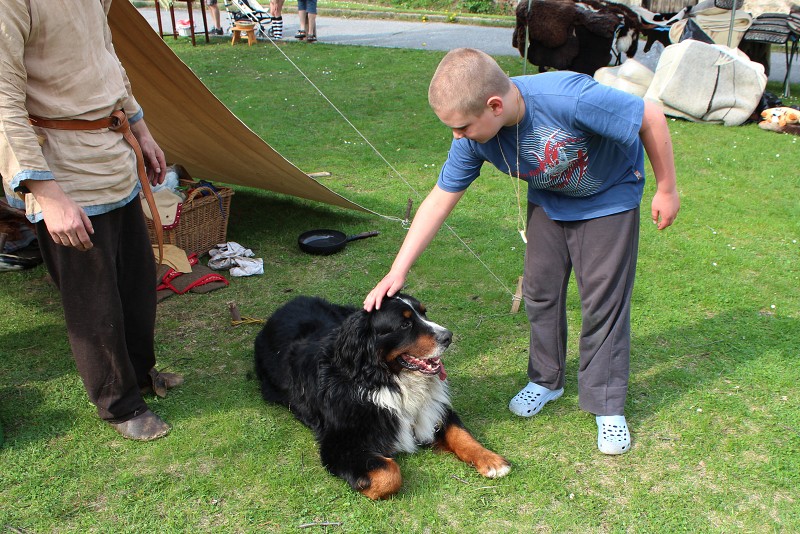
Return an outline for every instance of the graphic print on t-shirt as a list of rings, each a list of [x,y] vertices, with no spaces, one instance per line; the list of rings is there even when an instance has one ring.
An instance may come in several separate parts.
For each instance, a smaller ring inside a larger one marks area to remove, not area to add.
[[[560,129],[537,127],[520,141],[520,157],[527,165],[527,171],[519,177],[528,181],[532,187],[561,193],[568,196],[579,197],[589,196],[598,190],[602,183],[589,174],[588,141],[587,137],[572,137],[566,132]]]

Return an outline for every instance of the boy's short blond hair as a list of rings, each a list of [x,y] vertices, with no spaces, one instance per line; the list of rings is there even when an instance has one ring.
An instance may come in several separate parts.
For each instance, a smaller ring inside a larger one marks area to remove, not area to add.
[[[479,50],[468,48],[459,48],[451,51],[443,58],[434,74],[429,87],[429,103],[435,113],[450,111],[480,115],[483,111],[490,96],[505,96],[511,88],[512,82],[491,56]]]

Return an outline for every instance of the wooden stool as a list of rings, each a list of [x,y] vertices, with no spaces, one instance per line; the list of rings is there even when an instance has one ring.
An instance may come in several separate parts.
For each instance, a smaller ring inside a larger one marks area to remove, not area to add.
[[[235,45],[239,40],[243,34],[245,34],[248,42],[248,47],[257,42],[255,34],[255,27],[247,26],[249,27],[242,27],[237,24],[231,30],[232,34],[232,38],[231,45]]]

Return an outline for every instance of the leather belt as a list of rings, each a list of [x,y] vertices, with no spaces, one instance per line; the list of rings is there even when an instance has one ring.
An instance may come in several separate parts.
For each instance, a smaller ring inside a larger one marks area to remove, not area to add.
[[[60,120],[46,119],[34,116],[29,116],[30,123],[35,126],[48,129],[71,130],[97,130],[106,128],[119,132],[134,150],[136,156],[138,177],[141,184],[142,190],[151,212],[159,250],[158,265],[163,262],[163,230],[161,221],[145,170],[143,155],[139,144],[132,132],[126,115],[121,109],[113,112],[111,116],[95,120],[82,120],[78,119]]]

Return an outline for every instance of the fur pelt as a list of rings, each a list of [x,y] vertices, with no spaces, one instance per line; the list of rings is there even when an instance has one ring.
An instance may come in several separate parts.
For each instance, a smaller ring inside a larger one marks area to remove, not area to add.
[[[7,252],[13,252],[30,244],[35,238],[35,226],[26,219],[24,211],[13,208],[6,203],[5,199],[0,198],[0,234],[5,234],[3,239],[0,239],[5,245],[0,247],[0,253]]]
[[[516,9],[516,25],[512,38],[512,45],[525,57],[526,33],[529,42],[527,52],[528,62],[538,66],[541,72],[550,68],[559,70],[571,70],[592,75],[598,68],[609,65],[613,51],[618,63],[623,52],[630,58],[636,53],[641,24],[637,15],[626,6],[602,0],[533,0],[528,11],[528,0],[521,0]]]

